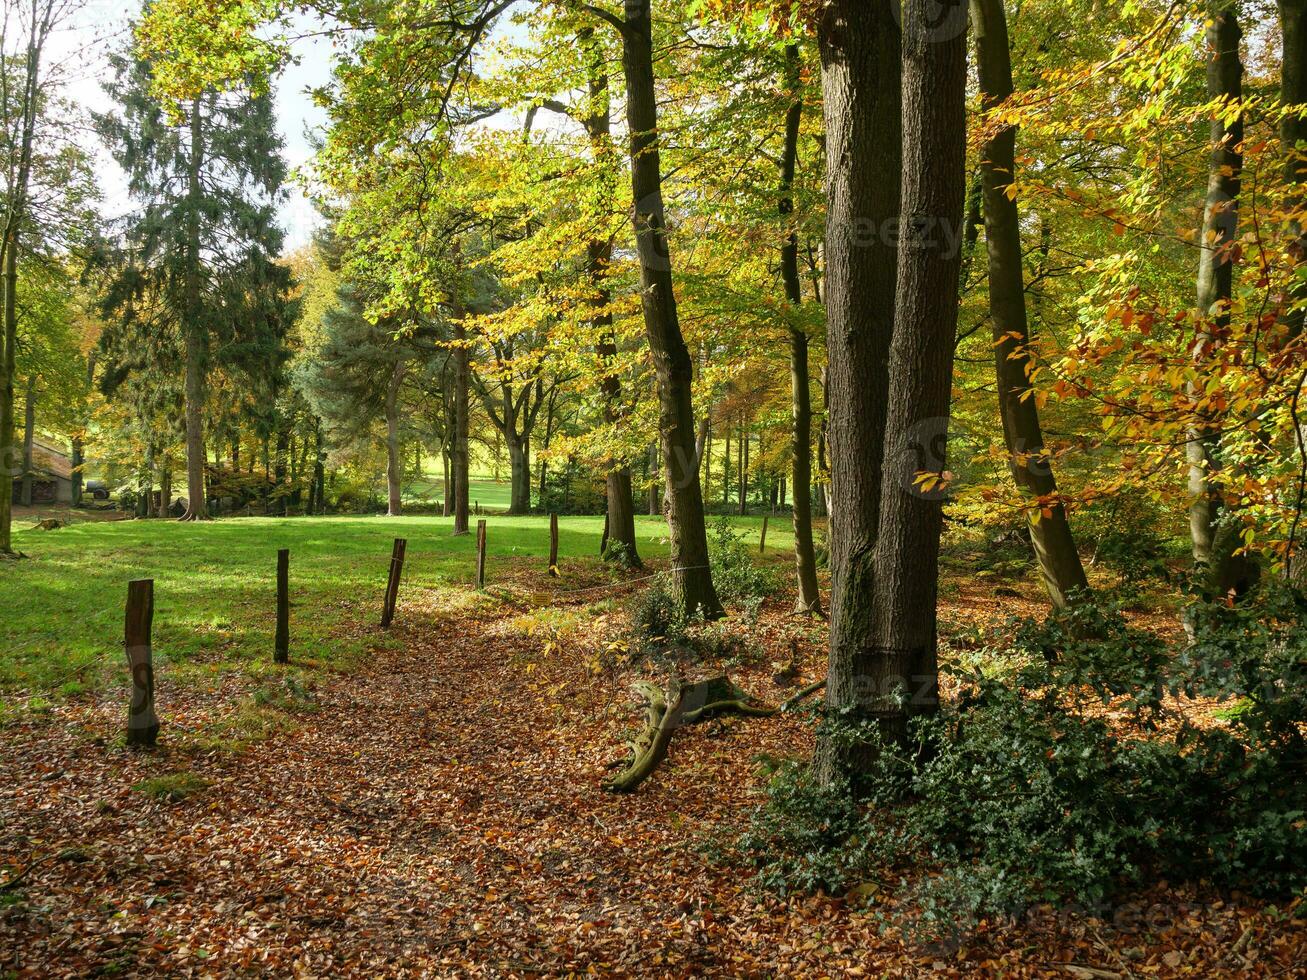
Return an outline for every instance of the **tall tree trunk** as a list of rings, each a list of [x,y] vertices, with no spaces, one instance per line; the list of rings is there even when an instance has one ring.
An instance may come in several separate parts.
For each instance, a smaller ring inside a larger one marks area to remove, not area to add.
[[[168,517],[172,494],[172,457],[165,452],[160,468],[160,503],[158,517],[163,518]]]
[[[1207,596],[1224,595],[1234,584],[1237,564],[1233,555],[1239,544],[1237,526],[1224,511],[1221,486],[1221,414],[1208,406],[1205,385],[1211,359],[1229,327],[1242,165],[1243,120],[1240,114],[1227,125],[1219,116],[1211,121],[1211,160],[1200,243],[1200,260],[1196,289],[1196,303],[1200,324],[1194,359],[1199,380],[1188,387],[1196,419],[1188,434],[1187,457],[1189,462],[1190,522],[1193,557]],[[1209,10],[1207,86],[1208,98],[1241,101],[1243,67],[1239,50],[1241,32],[1234,3],[1222,3]]]
[[[966,186],[966,9],[960,6],[937,19],[934,0],[908,0],[904,7],[902,98],[903,179],[894,332],[889,361],[889,390],[881,503],[874,561],[873,642],[868,685],[878,699],[873,711],[883,735],[906,744],[909,717],[934,712],[938,706],[936,589],[944,493],[940,486],[920,482],[926,474],[944,480],[959,292],[960,254],[958,247]]]
[[[23,67],[23,87],[19,102],[21,121],[14,183],[8,190],[5,226],[0,241],[0,265],[3,269],[3,326],[0,330],[0,556],[14,554],[12,546],[12,509],[13,481],[18,462],[14,438],[14,420],[17,338],[17,309],[16,298],[21,230],[27,216],[32,163],[35,147],[35,132],[40,100],[39,85],[44,44],[52,27],[53,8],[47,8],[45,18],[39,20],[34,9]]]
[[[1036,402],[1030,391],[1030,372],[1034,365],[1027,316],[1018,207],[1008,191],[1014,179],[1016,129],[1008,126],[995,134],[981,150],[981,174],[989,282],[989,301],[996,366],[997,395],[1010,469],[1016,486],[1026,498],[1029,531],[1047,593],[1055,606],[1064,609],[1075,592],[1089,587],[1045,447]],[[1013,89],[1009,44],[1003,0],[971,0],[980,86],[985,109],[1000,105],[1010,97]]]
[[[200,298],[201,255],[199,213],[201,189],[200,178],[203,155],[203,134],[200,108],[201,100],[197,96],[191,104],[186,246],[183,325],[185,369],[184,393],[185,407],[188,502],[183,520],[208,520],[205,478],[206,457],[203,418],[205,395],[205,368],[208,355],[208,333]]]
[[[514,431],[504,433],[510,462],[510,514],[529,514],[531,509],[531,474],[528,436],[519,436]]]
[[[649,485],[647,491],[647,513],[651,516],[661,516],[662,511],[658,477],[659,471],[659,449],[656,443],[650,446],[647,463],[647,467],[649,474]]]
[[[722,487],[721,504],[723,512],[727,512],[730,502],[731,458],[731,429],[728,423],[723,426],[724,432],[724,458],[722,478]]]
[[[28,376],[25,393],[23,458],[23,469],[20,501],[25,506],[31,506],[33,502],[33,449],[35,429],[35,401],[36,397],[34,377]]]
[[[406,370],[405,362],[399,362],[394,367],[387,386],[384,409],[386,427],[388,516],[402,516],[402,493],[403,462],[400,435],[399,397]]]
[[[744,417],[740,417],[740,452],[736,453],[740,467],[740,517],[749,514],[749,431],[744,422]]]
[[[1307,0],[1279,0],[1282,35],[1281,102],[1285,106],[1307,104]],[[1284,115],[1281,121],[1281,142],[1285,160],[1285,180],[1289,190],[1288,210],[1300,210],[1303,206],[1303,186],[1307,181],[1307,160],[1302,156],[1307,149],[1307,118],[1295,113]],[[1299,279],[1292,295],[1295,308],[1289,311],[1287,321],[1290,336],[1295,337],[1301,333],[1305,312],[1302,307],[1307,301],[1307,286]],[[1295,221],[1293,228],[1296,240],[1292,247],[1296,265],[1307,261],[1307,232]]]
[[[633,221],[641,270],[641,295],[647,338],[658,379],[659,421],[669,504],[672,573],[684,612],[715,617],[723,612],[709,569],[707,539],[695,441],[695,416],[692,404],[693,365],[678,320],[662,195],[652,34],[651,0],[627,0],[622,30],[632,177]]]
[[[315,424],[315,448],[314,481],[315,486],[314,497],[314,506],[310,513],[325,514],[326,510],[325,497],[326,484],[325,465],[326,454],[324,453],[321,423],[319,419]]]
[[[873,556],[878,532],[890,347],[894,324],[897,254],[879,232],[899,219],[901,159],[900,118],[900,30],[890,5],[856,0],[833,0],[824,10],[818,27],[826,136],[828,218],[824,253],[828,349],[828,435],[831,463],[831,626],[826,706],[833,713],[866,720],[876,717],[880,701],[866,680],[882,672],[871,608],[875,582]],[[817,747],[818,773],[829,784],[857,767],[857,754],[840,739],[824,734]]]
[[[461,312],[456,310],[454,322],[455,358],[454,411],[454,442],[452,456],[454,499],[454,535],[469,534],[469,417],[470,354],[466,344],[466,330],[461,319]]]
[[[274,474],[276,499],[274,507],[276,514],[283,517],[287,516],[288,510],[287,485],[287,457],[290,450],[289,434],[286,428],[286,421],[278,416],[278,428],[276,436]]]
[[[791,436],[791,485],[794,498],[792,517],[794,532],[797,592],[796,611],[802,613],[821,613],[821,608],[811,518],[811,427],[812,417],[807,333],[792,323],[789,329],[792,415]],[[780,251],[781,274],[788,303],[797,310],[802,304],[798,230],[793,223],[793,187],[797,166],[798,144],[802,114],[802,99],[798,45],[790,44],[785,49],[785,86],[791,100],[786,114],[778,209],[782,222],[789,224]]]

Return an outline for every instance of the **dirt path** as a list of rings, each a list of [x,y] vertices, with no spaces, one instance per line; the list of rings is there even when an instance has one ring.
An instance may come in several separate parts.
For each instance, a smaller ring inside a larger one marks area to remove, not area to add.
[[[361,674],[324,684],[316,711],[301,718],[301,727],[241,753],[132,755],[89,734],[116,730],[117,704],[73,705],[44,720],[4,730],[0,777],[0,861],[12,867],[39,858],[0,911],[0,970],[41,976],[102,974],[484,976],[562,975],[753,976],[1069,975],[1053,964],[1086,962],[1086,923],[1073,917],[1046,925],[1041,934],[997,932],[962,953],[907,948],[880,935],[875,917],[823,898],[758,904],[730,869],[712,863],[699,847],[716,821],[739,819],[757,782],[750,760],[759,752],[792,753],[807,745],[803,726],[792,719],[742,720],[702,726],[676,746],[670,763],[635,798],[613,798],[598,783],[625,721],[618,686],[589,682],[560,654],[528,672],[513,657],[539,649],[540,642],[509,631],[495,614],[470,612],[448,621],[413,613]],[[1193,926],[1171,908],[1148,926],[1157,948],[1140,955],[1139,975],[1177,972],[1161,959],[1183,929],[1212,950],[1234,942],[1243,928],[1238,916],[1200,913]],[[179,803],[154,802],[130,787],[146,777],[185,769],[199,774],[208,785]],[[1110,970],[1115,950],[1138,940],[1105,926],[1107,944],[1091,961]]]

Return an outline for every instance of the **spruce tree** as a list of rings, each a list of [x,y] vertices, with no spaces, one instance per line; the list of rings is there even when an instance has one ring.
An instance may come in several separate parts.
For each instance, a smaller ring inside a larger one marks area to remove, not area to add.
[[[271,99],[250,78],[223,90],[207,89],[171,115],[151,94],[151,65],[127,50],[111,59],[115,77],[105,88],[120,106],[118,112],[97,117],[98,127],[112,153],[129,177],[129,190],[138,207],[126,218],[123,239],[133,256],[109,294],[114,299],[105,312],[122,315],[132,303],[142,336],[176,335],[180,340],[184,380],[188,507],[183,519],[206,519],[204,414],[208,375],[220,351],[266,348],[268,312],[283,300],[291,282],[288,271],[275,262],[284,238],[274,218],[285,175]]]

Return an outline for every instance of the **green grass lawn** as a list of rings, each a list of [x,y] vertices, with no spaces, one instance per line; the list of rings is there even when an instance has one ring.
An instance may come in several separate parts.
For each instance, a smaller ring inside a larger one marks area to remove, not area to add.
[[[506,511],[511,503],[511,486],[505,481],[496,482],[490,478],[469,480],[469,498],[472,504],[479,503],[483,511]],[[437,477],[426,478],[407,481],[404,486],[404,499],[409,501],[435,505],[443,502],[443,480]]]
[[[152,578],[155,583],[154,650],[174,676],[266,669],[273,648],[276,550],[291,549],[292,661],[342,667],[383,639],[376,630],[393,537],[408,538],[404,589],[474,588],[475,536],[451,537],[452,518],[423,517],[238,518],[195,524],[160,521],[85,522],[55,531],[16,530],[16,545],[29,559],[0,563],[0,638],[6,654],[0,660],[0,718],[35,700],[55,699],[126,678],[121,638],[126,585],[131,579]],[[539,559],[543,580],[549,542],[547,516],[488,518],[489,581],[493,584],[496,559]],[[603,517],[564,517],[560,519],[560,561],[566,576],[567,560],[596,560]],[[637,531],[642,556],[654,558],[666,555],[666,524],[658,517],[639,517]],[[774,555],[793,546],[788,519],[777,517],[768,530],[768,552]],[[762,518],[732,519],[756,543]]]

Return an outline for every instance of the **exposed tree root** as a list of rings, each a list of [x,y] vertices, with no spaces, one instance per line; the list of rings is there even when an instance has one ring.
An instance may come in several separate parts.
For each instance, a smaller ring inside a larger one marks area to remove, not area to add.
[[[631,690],[645,702],[645,724],[639,733],[627,742],[629,756],[624,770],[606,781],[605,787],[615,792],[632,792],[665,760],[672,737],[678,729],[718,715],[734,713],[752,717],[766,717],[776,714],[777,708],[752,703],[748,695],[737,687],[724,675],[717,675],[689,684],[674,676],[665,692],[656,684],[646,681],[634,683]]]
[[[827,681],[826,677],[820,680],[812,683],[801,689],[781,704],[780,709],[782,712],[787,711],[809,696],[825,688]]]

